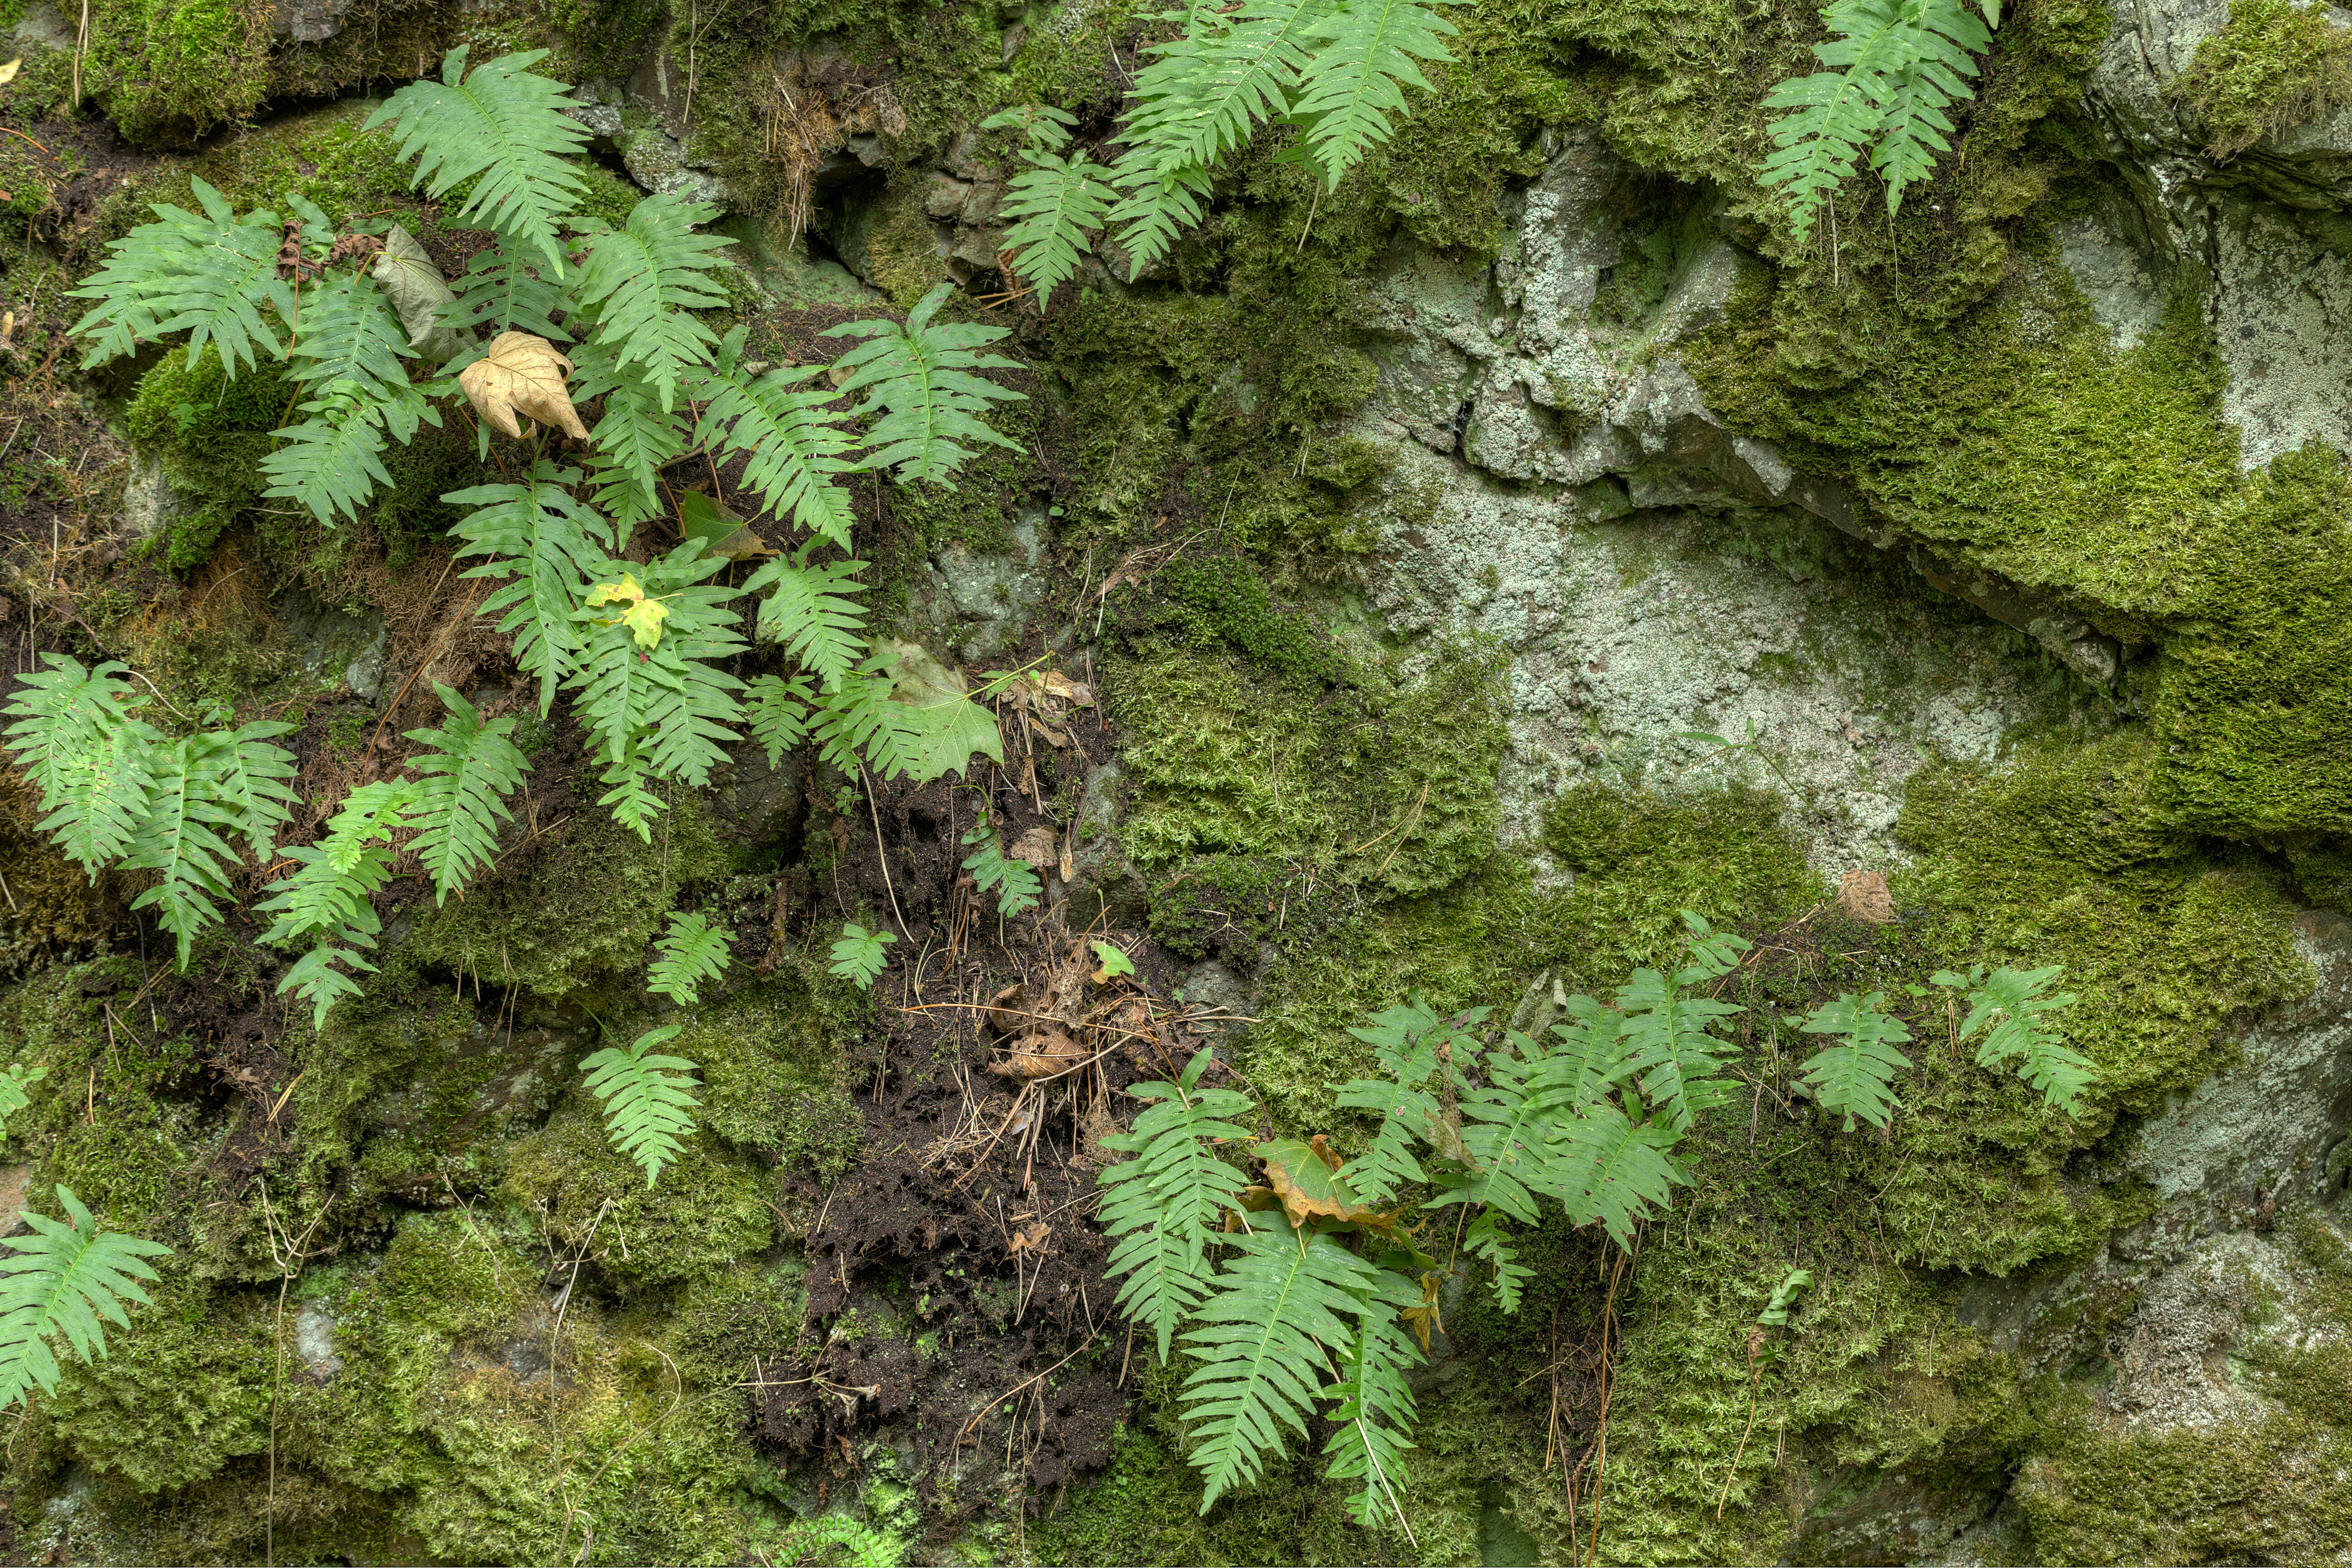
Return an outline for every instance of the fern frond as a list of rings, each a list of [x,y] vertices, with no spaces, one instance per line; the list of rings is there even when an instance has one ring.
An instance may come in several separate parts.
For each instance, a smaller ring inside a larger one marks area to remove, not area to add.
[[[323,524],[334,527],[339,513],[356,520],[360,509],[391,479],[380,459],[385,443],[376,423],[358,407],[344,405],[327,416],[315,417],[275,433],[285,443],[261,458],[260,470],[272,481],[264,495],[298,501]]]
[[[170,1255],[171,1247],[142,1237],[100,1230],[94,1217],[67,1186],[55,1189],[68,1218],[63,1224],[26,1208],[21,1216],[31,1234],[0,1238],[15,1255],[0,1260],[0,1409],[18,1403],[33,1384],[54,1392],[60,1370],[48,1341],[60,1332],[77,1357],[86,1363],[107,1355],[103,1320],[128,1328],[123,1300],[147,1305],[150,1300],[138,1282],[159,1278],[145,1258]]]
[[[1844,1130],[1851,1132],[1857,1116],[1875,1127],[1885,1129],[1895,1102],[1890,1085],[1896,1075],[1908,1070],[1910,1062],[1896,1047],[1912,1038],[1903,1024],[1881,1011],[1885,994],[1874,991],[1865,996],[1842,995],[1816,1009],[1800,1026],[1805,1034],[1842,1036],[1846,1043],[1824,1047],[1806,1062],[1801,1077],[1822,1110],[1845,1118]]]
[[[157,219],[109,244],[109,261],[68,296],[100,301],[73,325],[71,336],[96,338],[81,363],[86,369],[136,352],[138,345],[182,330],[189,332],[188,359],[194,363],[207,342],[216,343],[228,378],[257,363],[257,345],[266,346],[272,360],[285,357],[276,329],[295,315],[293,290],[276,272],[282,231],[278,215],[264,208],[237,218],[215,187],[192,175],[191,185],[203,216],[163,203],[152,207]]]
[[[800,744],[810,730],[814,695],[805,676],[796,675],[789,679],[765,674],[750,681],[743,698],[751,734],[764,748],[770,768],[777,766],[783,753]]]
[[[869,931],[856,922],[845,922],[841,935],[831,945],[827,973],[850,981],[863,990],[868,990],[888,963],[885,948],[898,939],[888,931]]]
[[[1116,1297],[1117,1305],[1156,1332],[1161,1360],[1169,1358],[1174,1331],[1207,1294],[1211,1272],[1208,1257],[1224,1212],[1234,1205],[1247,1180],[1239,1169],[1214,1155],[1204,1141],[1246,1141],[1252,1136],[1244,1122],[1255,1110],[1248,1098],[1233,1090],[1197,1087],[1213,1055],[1205,1049],[1192,1058],[1175,1083],[1153,1081],[1132,1086],[1131,1094],[1153,1103],[1137,1118],[1129,1131],[1103,1137],[1103,1146],[1129,1156],[1101,1172],[1098,1221],[1114,1245],[1105,1271],[1108,1277],[1128,1276]]]
[[[1132,149],[1112,168],[1111,180],[1124,193],[1108,215],[1108,222],[1118,229],[1118,243],[1129,255],[1130,281],[1168,254],[1181,232],[1201,223],[1212,194],[1212,178],[1206,167],[1192,163],[1164,169],[1151,162],[1149,149]]]
[[[1256,124],[1291,113],[1290,93],[1307,69],[1313,39],[1336,13],[1331,0],[1248,0],[1231,16],[1203,8],[1192,15],[1185,37],[1157,47],[1154,60],[1138,74],[1124,137],[1130,145],[1144,150],[1157,172],[1192,165],[1207,169],[1248,142]]]
[[[1328,189],[1335,189],[1345,174],[1393,132],[1389,115],[1407,110],[1403,84],[1427,90],[1429,84],[1415,61],[1441,62],[1452,58],[1442,39],[1458,29],[1431,6],[1462,0],[1342,0],[1312,25],[1312,35],[1321,42],[1304,68],[1301,89],[1291,106],[1291,117],[1302,122],[1307,156],[1322,170]]]
[[[934,319],[953,289],[942,282],[912,309],[904,328],[882,319],[856,321],[827,329],[825,335],[866,339],[839,356],[835,367],[850,371],[838,394],[866,393],[855,416],[879,416],[868,432],[867,468],[892,470],[900,483],[924,479],[951,489],[955,476],[972,454],[960,442],[981,441],[1018,451],[1019,446],[989,427],[983,417],[993,402],[1025,400],[1025,395],[971,374],[985,369],[1021,369],[1017,362],[976,351],[1008,336],[1007,329],[968,323],[937,323]]]
[[[856,772],[862,760],[878,779],[910,777],[919,784],[968,767],[973,755],[985,754],[1003,763],[1002,736],[987,710],[961,695],[923,705],[894,700],[898,680],[887,671],[897,660],[887,649],[870,655],[835,689],[818,693],[813,731],[824,759],[846,772]]]
[[[1534,1270],[1518,1261],[1518,1248],[1492,1209],[1481,1212],[1464,1233],[1464,1246],[1475,1256],[1484,1258],[1494,1270],[1493,1284],[1498,1307],[1507,1313],[1516,1313],[1522,1300],[1526,1280],[1533,1277]]]
[[[373,948],[381,924],[371,900],[388,882],[396,852],[392,847],[395,835],[408,826],[407,814],[420,793],[414,783],[383,781],[356,788],[345,800],[319,842],[286,849],[297,868],[256,911],[276,917],[261,941],[280,947],[309,946],[278,984],[278,994],[294,994],[312,1005],[314,1029],[320,1029],[335,1002],[360,990],[356,981],[334,966],[342,963],[363,973],[373,969],[355,950]]]
[[[27,1070],[12,1064],[5,1068],[0,1068],[0,1135],[5,1135],[5,1124],[7,1119],[30,1105],[29,1087],[48,1076],[46,1067],[37,1067]]]
[[[1459,1203],[1490,1205],[1527,1225],[1538,1222],[1537,1195],[1558,1187],[1548,1170],[1558,1115],[1552,1098],[1529,1083],[1530,1062],[1541,1060],[1540,1047],[1527,1037],[1514,1033],[1509,1038],[1524,1052],[1526,1060],[1501,1050],[1488,1053],[1484,1063],[1486,1085],[1463,1088],[1457,1105],[1463,1121],[1459,1139],[1473,1162],[1469,1174],[1430,1201],[1430,1207]]]
[[[1360,1315],[1354,1335],[1331,1347],[1339,1363],[1339,1379],[1328,1392],[1339,1401],[1330,1418],[1336,1426],[1326,1445],[1328,1479],[1360,1482],[1349,1509],[1360,1527],[1374,1530],[1388,1517],[1405,1521],[1397,1492],[1403,1483],[1403,1453],[1414,1447],[1409,1436],[1417,1416],[1417,1405],[1405,1373],[1425,1359],[1392,1310],[1381,1310],[1381,1300],[1375,1297]],[[1382,1283],[1391,1286],[1391,1303],[1403,1281],[1382,1270]],[[1412,1293],[1405,1290],[1403,1304],[1412,1304]]]
[[[562,279],[567,261],[557,225],[574,208],[585,183],[572,161],[588,139],[587,130],[563,111],[571,103],[569,87],[529,71],[547,51],[512,53],[465,71],[467,49],[462,46],[445,56],[440,83],[424,78],[401,89],[366,120],[363,131],[392,121],[399,161],[415,160],[414,181],[436,201],[466,186],[461,205],[446,216],[451,227],[488,227],[521,241],[542,256],[547,278]]]
[[[698,1000],[698,987],[704,982],[720,979],[728,968],[732,932],[724,927],[713,927],[700,912],[671,914],[667,934],[656,942],[657,956],[649,968],[647,986],[682,1005],[694,1005]]]
[[[366,275],[338,271],[314,284],[301,300],[288,354],[289,377],[313,398],[342,383],[365,403],[377,404],[406,399],[412,395],[404,359],[410,354],[409,334],[383,291]]]
[[[1685,963],[1671,976],[1643,968],[1619,992],[1617,1000],[1627,1067],[1638,1074],[1642,1092],[1651,1104],[1664,1109],[1678,1130],[1686,1130],[1699,1112],[1719,1103],[1729,1090],[1718,1073],[1731,1047],[1710,1033],[1715,1021],[1745,1011],[1741,1006],[1688,994],[1690,987],[1728,973],[1748,944],[1734,934],[1716,932],[1696,916],[1685,910],[1683,915],[1692,932]]]
[[[487,328],[493,337],[509,330],[530,332],[558,343],[570,342],[574,335],[555,322],[556,316],[569,316],[572,305],[564,291],[543,276],[544,263],[528,244],[500,234],[494,244],[473,256],[454,291],[454,303],[443,308],[442,314],[467,350],[475,346],[469,332],[475,328]]]
[[[512,580],[490,595],[478,613],[486,616],[506,612],[497,629],[513,634],[516,663],[539,679],[542,713],[551,709],[557,686],[574,668],[581,643],[572,616],[586,592],[592,571],[600,568],[614,543],[605,521],[572,499],[567,487],[580,483],[579,472],[540,461],[524,483],[485,485],[446,494],[439,499],[451,505],[476,508],[454,530],[466,542],[458,557],[481,555],[492,558],[463,575]]]
[[[723,305],[727,300],[709,274],[729,265],[718,253],[734,242],[723,236],[694,232],[718,216],[718,208],[673,195],[654,195],[636,203],[624,228],[598,235],[592,242],[583,273],[574,288],[578,301],[593,314],[596,340],[609,347],[620,362],[634,367],[655,390],[663,412],[673,411],[688,375],[708,363],[718,336],[693,312]]]
[[[450,716],[442,729],[407,731],[404,738],[430,748],[409,762],[422,777],[411,816],[421,831],[413,847],[434,880],[436,906],[471,879],[478,868],[494,861],[499,826],[512,817],[505,798],[519,786],[530,763],[510,740],[517,721],[509,716],[484,722],[478,710],[451,688],[436,681],[435,687]]]
[[[758,632],[762,639],[778,642],[828,690],[835,689],[852,673],[866,650],[864,605],[849,596],[867,587],[857,576],[867,563],[855,560],[807,566],[778,556],[764,563],[744,584],[745,594],[768,593],[759,611]]]
[[[1430,1120],[1441,1113],[1438,1100],[1423,1087],[1438,1070],[1437,1044],[1452,1040],[1454,1030],[1416,994],[1409,1003],[1376,1014],[1365,1027],[1349,1029],[1349,1034],[1372,1045],[1388,1077],[1378,1079],[1352,1079],[1341,1086],[1334,1100],[1340,1107],[1371,1111],[1380,1119],[1372,1145],[1346,1166],[1347,1177],[1365,1203],[1379,1204],[1391,1199],[1402,1186],[1428,1180],[1413,1152],[1413,1142],[1427,1139]]]
[[[1284,1426],[1304,1437],[1316,1402],[1329,1395],[1318,1373],[1327,1362],[1321,1347],[1350,1342],[1360,1321],[1388,1288],[1382,1270],[1350,1253],[1326,1233],[1291,1230],[1277,1210],[1267,1210],[1250,1231],[1224,1238],[1233,1253],[1181,1342],[1200,1363],[1183,1385],[1184,1412],[1196,1441],[1189,1459],[1203,1474],[1202,1514],[1225,1492],[1259,1479],[1267,1455],[1284,1451]]]
[[[1557,1040],[1530,1076],[1530,1086],[1556,1097],[1558,1105],[1573,1106],[1597,1103],[1638,1072],[1620,1015],[1590,997],[1576,994],[1566,1000],[1567,1021],[1552,1025],[1549,1032]]]
[[[646,785],[651,779],[676,779],[699,789],[724,761],[743,711],[735,695],[745,683],[719,666],[745,649],[734,613],[722,607],[740,591],[706,584],[728,564],[724,558],[703,557],[697,540],[641,568],[608,560],[593,570],[598,579],[641,571],[646,599],[657,601],[667,610],[659,641],[650,649],[640,647],[630,626],[604,607],[583,606],[572,616],[579,638],[576,671],[567,684],[605,766],[604,801],[620,820],[649,840],[651,816],[661,805]]]
[[[602,396],[603,411],[592,431],[592,451],[587,460],[596,489],[595,506],[626,531],[667,512],[660,484],[660,470],[688,451],[687,425],[681,413],[665,409],[656,390],[637,367],[619,362],[609,346],[592,342],[579,345],[572,355],[576,378],[572,395],[579,405]]]
[[[999,209],[1000,216],[1014,220],[1004,235],[1003,245],[1013,253],[1014,272],[1031,287],[1042,315],[1055,288],[1076,276],[1094,234],[1101,229],[1116,194],[1100,177],[1102,171],[1082,153],[1066,154],[1024,148],[1019,154],[1028,166],[1011,179]]]
[[[1578,1226],[1599,1221],[1622,1248],[1631,1251],[1633,1227],[1656,1209],[1671,1206],[1673,1184],[1689,1184],[1689,1175],[1671,1154],[1682,1133],[1673,1123],[1654,1119],[1634,1121],[1611,1101],[1584,1107],[1557,1132],[1544,1172],[1548,1186]]]
[[[652,1052],[679,1033],[681,1025],[660,1026],[640,1036],[626,1050],[607,1047],[584,1058],[582,1066],[587,1086],[605,1104],[607,1141],[646,1171],[648,1187],[655,1185],[663,1168],[675,1161],[693,1129],[698,1083],[691,1076],[698,1065],[687,1058]]]
[[[1983,976],[1980,966],[1966,977],[1941,971],[1932,977],[1937,985],[1968,986],[1969,1010],[1958,1031],[1963,1041],[1986,1031],[1977,1057],[1979,1065],[1993,1068],[2016,1059],[2018,1073],[2052,1105],[2079,1118],[2081,1094],[2101,1076],[2094,1062],[2067,1046],[2049,1016],[2078,1000],[2073,994],[2051,995],[2045,993],[2064,971],[2058,966],[2025,971],[2003,968]]]
[[[268,770],[285,769],[277,778],[292,776],[292,758],[266,740],[287,725],[247,725],[245,731],[205,732],[150,748],[151,782],[145,811],[120,863],[124,868],[159,871],[162,880],[133,900],[132,909],[156,908],[158,922],[177,939],[177,966],[184,972],[195,935],[220,918],[215,900],[233,899],[226,870],[239,858],[226,839],[237,834],[264,842],[287,814],[286,804],[294,797],[281,785],[256,790],[255,763]],[[247,747],[277,752],[280,763],[246,756]]]
[[[16,720],[6,731],[6,743],[39,791],[44,816],[37,830],[51,835],[64,853],[91,877],[127,850],[146,805],[151,782],[147,756],[160,737],[130,711],[137,695],[121,677],[129,667],[110,660],[89,669],[67,655],[43,654],[47,668],[24,675],[6,712]]]
[[[739,361],[744,333],[739,327],[722,342],[717,364],[699,393],[707,401],[695,437],[697,444],[719,451],[741,452],[748,457],[743,483],[759,493],[769,510],[845,551],[850,550],[851,499],[839,481],[853,469],[850,438],[838,427],[841,416],[827,406],[841,395],[827,385],[803,385],[823,372],[818,366],[779,368],[746,381]]]
[[[1025,863],[1004,856],[987,812],[983,808],[974,827],[961,836],[961,842],[974,850],[962,861],[962,868],[971,874],[980,891],[995,894],[1000,916],[1009,918],[1036,908],[1043,888],[1035,870]]]

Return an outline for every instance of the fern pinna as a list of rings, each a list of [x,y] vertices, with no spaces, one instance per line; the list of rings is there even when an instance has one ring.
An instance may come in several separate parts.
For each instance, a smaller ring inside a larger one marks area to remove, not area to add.
[[[1523,1258],[1522,1232],[1557,1213],[1577,1226],[1598,1226],[1622,1249],[1692,1181],[1680,1150],[1700,1119],[1727,1096],[1737,1047],[1717,1031],[1745,1009],[1718,996],[1738,972],[1749,944],[1686,910],[1683,955],[1671,967],[1638,970],[1609,1005],[1581,994],[1559,999],[1560,1020],[1538,1033],[1490,1027],[1486,1008],[1442,1015],[1417,995],[1349,1032],[1371,1047],[1380,1073],[1340,1085],[1335,1103],[1370,1117],[1361,1152],[1343,1161],[1323,1138],[1250,1140],[1259,1111],[1244,1094],[1203,1084],[1213,1057],[1198,1054],[1176,1081],[1131,1088],[1150,1107],[1104,1145],[1126,1156],[1100,1174],[1099,1218],[1113,1245],[1108,1273],[1123,1279],[1116,1304],[1168,1354],[1180,1349],[1193,1361],[1183,1394],[1205,1510],[1228,1490],[1253,1482],[1316,1415],[1328,1421],[1327,1474],[1353,1485],[1355,1516],[1368,1527],[1390,1519],[1411,1531],[1398,1498],[1415,1413],[1407,1373],[1426,1352],[1442,1281],[1468,1259],[1486,1275],[1499,1310],[1516,1313],[1539,1271]],[[2071,1112],[2095,1070],[2059,1039],[2051,1016],[2073,998],[2050,994],[2056,970],[1982,972],[1934,976],[1954,991],[1954,1037],[1982,1039],[1978,1060],[1991,1068],[2017,1060],[2026,1082]],[[1801,1031],[1833,1039],[1801,1071],[1801,1086],[1829,1117],[1887,1126],[1909,1033],[1875,994],[1834,997],[1799,1021]]]
[[[662,1170],[677,1157],[694,1125],[696,1062],[654,1050],[680,1033],[683,1026],[670,1023],[645,1032],[625,1049],[607,1046],[581,1061],[586,1087],[605,1104],[607,1138],[614,1147],[646,1171],[647,1187],[655,1185]]]
[[[21,1216],[30,1234],[0,1239],[13,1255],[0,1259],[0,1409],[17,1404],[36,1385],[47,1392],[55,1390],[61,1371],[50,1341],[61,1333],[72,1352],[84,1362],[106,1356],[105,1321],[128,1328],[124,1300],[145,1305],[150,1300],[139,1282],[158,1278],[147,1258],[171,1254],[171,1247],[145,1238],[101,1230],[93,1215],[68,1187],[55,1189],[67,1218],[59,1223],[27,1208]]]

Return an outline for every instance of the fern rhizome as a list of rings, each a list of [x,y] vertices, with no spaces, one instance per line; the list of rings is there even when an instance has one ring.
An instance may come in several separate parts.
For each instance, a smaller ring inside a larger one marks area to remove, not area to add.
[[[377,109],[421,193],[492,238],[452,289],[412,234],[387,220],[340,233],[310,201],[239,214],[199,179],[195,212],[162,205],[76,293],[94,304],[75,327],[91,367],[174,336],[231,377],[274,360],[298,392],[266,468],[270,496],[299,504],[328,527],[356,515],[389,480],[382,454],[469,406],[484,462],[495,431],[523,447],[495,480],[452,492],[458,552],[546,712],[567,696],[602,771],[603,805],[648,840],[667,786],[701,787],[746,729],[772,758],[804,742],[853,777],[932,779],[1003,752],[991,712],[866,626],[847,484],[855,476],[951,487],[975,445],[1010,445],[985,420],[992,405],[1023,396],[982,374],[1017,365],[988,351],[1003,329],[941,319],[945,284],[898,321],[868,319],[829,329],[847,345],[833,365],[769,368],[746,362],[742,327],[720,337],[697,313],[723,304],[724,238],[699,231],[716,209],[663,195],[640,200],[617,228],[579,212],[581,130],[567,87],[532,72],[539,52],[470,66],[464,47]],[[257,910],[273,918],[263,940],[297,955],[279,986],[310,1004],[315,1026],[361,984],[381,927],[373,899],[412,855],[444,901],[491,865],[528,764],[509,718],[489,719],[446,686],[442,725],[413,731],[404,774],[353,789],[313,844],[277,846],[297,803],[284,722],[174,728],[149,710],[127,668],[50,655],[12,701],[6,739],[41,791],[45,828],[91,877],[107,866],[158,874],[138,900],[176,940],[179,966],[228,900],[236,863],[290,866]],[[700,533],[641,564],[625,559],[633,529],[667,512],[661,470],[690,454],[744,458],[744,482],[793,539],[738,584]],[[691,1124],[690,1062],[649,1052],[679,1027],[668,1025],[584,1063],[617,1146],[656,1178]],[[683,1006],[725,967],[727,937],[692,918],[662,942],[650,985]],[[852,928],[850,977],[869,985],[889,935]],[[781,669],[736,674],[755,640],[778,647]]]
[[[1691,1179],[1676,1151],[1697,1120],[1732,1092],[1731,1044],[1714,1031],[1744,1008],[1714,997],[1749,944],[1687,912],[1684,961],[1672,971],[1637,970],[1609,1004],[1578,994],[1542,1035],[1487,1027],[1484,1007],[1443,1016],[1417,997],[1350,1031],[1373,1048],[1381,1074],[1340,1086],[1334,1105],[1370,1116],[1370,1141],[1344,1162],[1323,1137],[1255,1139],[1260,1110],[1244,1093],[1203,1084],[1213,1054],[1198,1053],[1176,1079],[1133,1089],[1149,1105],[1128,1131],[1103,1140],[1126,1157],[1101,1174],[1100,1221],[1115,1243],[1108,1271],[1124,1279],[1117,1301],[1166,1357],[1180,1348],[1192,1362],[1182,1393],[1205,1512],[1223,1493],[1251,1482],[1315,1415],[1328,1420],[1328,1475],[1352,1484],[1358,1522],[1410,1525],[1397,1498],[1416,1411],[1408,1372],[1425,1358],[1444,1283],[1465,1257],[1476,1260],[1501,1310],[1516,1312],[1533,1268],[1520,1260],[1517,1232],[1555,1208],[1577,1226],[1599,1226],[1620,1248]],[[2074,999],[2050,993],[2057,970],[1936,974],[1968,1010],[1956,1037],[1980,1039],[1980,1066],[2011,1065],[2050,1104],[2074,1115],[2095,1072],[2057,1033],[2051,1016]],[[1887,1126],[1908,1034],[1876,994],[1838,997],[1790,1024],[1831,1041],[1804,1067],[1801,1086],[1829,1117]],[[1787,1283],[1765,1310],[1785,1322],[1800,1285]]]

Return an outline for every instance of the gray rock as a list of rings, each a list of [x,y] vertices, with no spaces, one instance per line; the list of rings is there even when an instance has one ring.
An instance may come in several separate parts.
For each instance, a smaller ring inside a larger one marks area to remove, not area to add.
[[[329,605],[299,589],[285,595],[278,605],[280,622],[305,670],[315,679],[336,685],[365,701],[374,703],[383,693],[387,668],[388,629],[382,617],[372,611],[354,616]]]
[[[309,1375],[320,1384],[331,1381],[344,1369],[344,1363],[334,1353],[335,1318],[322,1305],[313,1302],[302,1305],[294,1321],[294,1347]]]
[[[978,552],[958,540],[944,543],[927,564],[919,602],[928,619],[958,647],[964,661],[977,664],[995,655],[1019,637],[1048,587],[1044,539],[1045,510],[1034,504],[1024,509],[1010,527],[1008,546],[1003,552]]]
[[[131,453],[130,468],[124,486],[122,502],[123,533],[127,542],[142,542],[166,534],[191,510],[191,503],[166,478],[160,458],[134,447]]]
[[[272,36],[299,44],[316,44],[331,39],[344,30],[352,0],[275,0],[272,11]]]

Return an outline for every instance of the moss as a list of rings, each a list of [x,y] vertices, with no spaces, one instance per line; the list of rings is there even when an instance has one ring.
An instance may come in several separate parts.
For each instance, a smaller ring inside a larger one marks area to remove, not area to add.
[[[681,1032],[664,1048],[699,1064],[704,1087],[699,1121],[725,1142],[788,1167],[813,1166],[828,1186],[856,1160],[862,1140],[860,1114],[845,1091],[842,1043],[854,1030],[856,1005],[811,963],[686,1016]]]
[[[2323,118],[2352,98],[2352,31],[2335,26],[2323,6],[2284,0],[2231,0],[2223,27],[2199,43],[2188,68],[2167,85],[2167,95],[2188,110],[2208,139],[2207,153],[2220,162],[2231,159],[2264,138]]]
[[[184,510],[171,521],[165,559],[174,569],[201,565],[236,514],[257,501],[265,484],[258,466],[271,447],[268,433],[278,426],[292,399],[273,364],[244,368],[232,380],[215,349],[209,344],[192,363],[184,348],[174,348],[142,377],[125,417],[130,437],[161,466],[162,475],[182,500]]]
[[[90,62],[83,73],[85,90],[102,94],[113,119],[130,139],[185,144],[221,124],[244,119],[259,105],[267,89],[270,7],[247,0],[101,0],[91,8]]]

